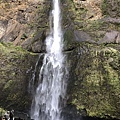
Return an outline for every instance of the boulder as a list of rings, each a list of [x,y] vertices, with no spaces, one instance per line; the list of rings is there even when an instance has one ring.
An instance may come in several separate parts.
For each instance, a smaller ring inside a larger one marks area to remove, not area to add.
[[[1,39],[2,42],[13,42],[17,37],[18,36],[21,29],[21,26],[17,21],[11,20],[9,21],[7,26],[8,26],[3,37]]]
[[[33,39],[31,38],[32,39],[29,38],[26,40],[21,44],[23,48],[33,52],[40,53],[41,52],[45,52],[45,38],[46,36],[44,31],[40,32],[39,30],[34,37]]]
[[[99,39],[98,44],[107,43],[120,43],[120,32],[116,31],[109,31],[111,32],[107,32],[104,37],[100,40]]]
[[[75,30],[74,32],[75,40],[79,42],[90,42],[90,43],[94,42],[90,36],[90,35],[83,31]]]

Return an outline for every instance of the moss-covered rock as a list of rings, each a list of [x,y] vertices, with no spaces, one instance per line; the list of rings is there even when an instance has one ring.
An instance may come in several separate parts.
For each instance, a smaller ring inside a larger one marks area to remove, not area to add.
[[[108,118],[120,118],[120,101],[119,103],[120,95],[120,66],[120,45],[115,42],[118,37],[119,31],[120,28],[119,23],[119,17],[118,13],[119,9],[118,4],[119,6],[119,0],[97,0],[99,1],[93,0],[79,1],[79,2],[72,0],[67,0],[62,2],[64,7],[63,14],[63,26],[65,30],[64,35],[64,40],[65,44],[64,48],[67,52],[66,53],[68,57],[67,64],[69,72],[68,89],[67,93],[68,95],[67,107],[65,108],[65,112],[74,118],[74,116],[83,115],[93,116],[103,118],[101,117]],[[106,36],[113,36],[109,40]],[[118,34],[115,36],[114,32]],[[74,110],[76,106],[76,111]],[[113,10],[110,8],[113,7]],[[70,113],[69,111],[70,108]]]
[[[91,116],[104,117],[119,118],[120,116],[119,110],[120,106],[120,101],[119,103],[120,95],[120,67],[120,51],[112,47],[107,46],[103,45],[97,46],[99,45],[85,43],[81,43],[79,47],[72,51],[68,55],[68,64],[70,67],[69,75],[70,75],[68,87],[68,94],[69,98],[68,101],[68,105],[70,104],[75,105],[78,111],[80,111],[84,109],[86,109],[87,113],[87,115]],[[116,46],[118,45],[114,45],[112,46]]]
[[[8,109],[23,110],[25,111],[29,109],[31,102],[31,96],[28,91],[29,80],[31,79],[32,71],[34,68],[35,60],[37,59],[37,55],[28,52],[24,50],[20,47],[19,46],[17,47],[13,46],[11,43],[7,44],[3,43],[0,43],[0,80],[0,106],[6,109]]]
[[[2,108],[0,108],[0,118],[5,114],[5,110]]]

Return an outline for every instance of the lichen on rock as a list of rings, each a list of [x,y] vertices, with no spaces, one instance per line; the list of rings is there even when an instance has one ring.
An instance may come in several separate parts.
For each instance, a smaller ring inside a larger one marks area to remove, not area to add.
[[[82,46],[75,49],[75,50],[68,54],[68,64],[71,65],[70,68],[70,78],[68,88],[68,97],[69,95],[68,103],[71,104],[75,105],[78,110],[86,109],[87,110],[87,114],[90,116],[104,117],[119,118],[119,110],[120,106],[119,102],[120,96],[119,97],[120,91],[120,83],[119,79],[120,69],[119,70],[120,63],[119,65],[120,59],[120,51],[117,50],[111,47],[93,45],[91,44],[83,44]],[[74,64],[73,61],[72,61],[74,58]]]

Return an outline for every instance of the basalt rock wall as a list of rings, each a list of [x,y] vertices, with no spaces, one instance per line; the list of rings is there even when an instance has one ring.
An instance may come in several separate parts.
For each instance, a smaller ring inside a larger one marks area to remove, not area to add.
[[[94,116],[102,118],[108,118],[110,119],[115,118],[120,119],[120,101],[119,103],[120,95],[120,67],[120,37],[119,39],[120,33],[120,17],[118,13],[120,9],[119,7],[120,1],[118,0],[87,0],[81,1],[83,0],[76,0],[71,1],[67,0],[66,2],[63,2],[64,9],[63,16],[63,20],[65,49],[68,59],[67,60],[67,64],[69,72],[68,86],[67,93],[68,96],[66,97],[67,101],[67,105],[64,109],[64,113],[69,118],[75,120],[79,115],[88,116]],[[67,15],[67,17],[64,16]],[[69,111],[70,108],[70,113]]]

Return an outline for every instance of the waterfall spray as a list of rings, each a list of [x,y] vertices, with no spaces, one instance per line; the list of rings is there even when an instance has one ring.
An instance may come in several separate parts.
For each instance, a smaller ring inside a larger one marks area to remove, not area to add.
[[[62,105],[61,105],[65,96],[66,88],[66,83],[64,78],[65,72],[66,69],[64,64],[65,58],[62,52],[63,46],[63,38],[61,28],[60,9],[59,0],[53,0],[53,4],[52,17],[53,17],[52,26],[50,26],[51,30],[50,34],[49,35],[46,39],[46,49],[47,53],[45,53],[42,66],[39,73],[39,80],[38,84],[32,105],[31,112],[31,118],[35,120],[60,120],[60,117]]]

